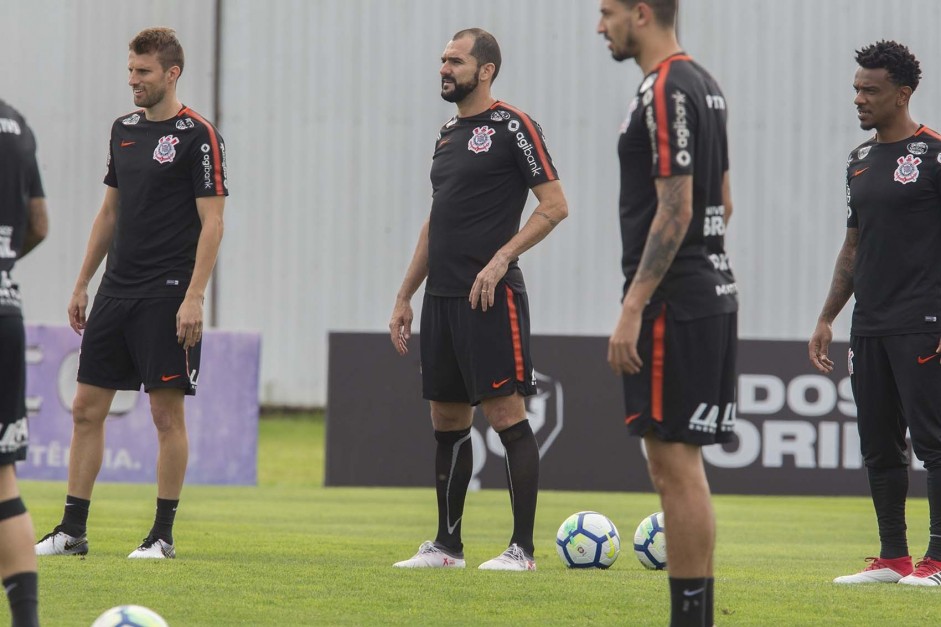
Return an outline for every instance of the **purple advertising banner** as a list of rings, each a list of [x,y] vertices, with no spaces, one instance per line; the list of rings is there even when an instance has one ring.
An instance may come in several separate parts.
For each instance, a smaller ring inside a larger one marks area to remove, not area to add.
[[[847,370],[847,343],[833,343],[829,354],[837,366],[829,376],[816,372],[809,363],[805,341],[739,340],[737,412],[730,414],[735,420],[735,441],[702,448],[712,490],[717,493],[766,494],[868,495],[868,484],[860,453],[854,401]],[[422,401],[418,335],[412,336],[410,352],[403,358],[393,350],[387,333],[330,333],[329,348],[326,471],[326,485],[403,486],[433,486],[434,440],[427,401]],[[526,399],[526,411],[540,448],[540,486],[548,489],[577,490],[649,491],[651,487],[641,441],[626,434],[622,383],[606,364],[607,337],[533,336],[531,346],[539,393]],[[471,434],[474,454],[472,488],[497,488],[506,485],[502,443],[477,409]],[[926,472],[912,456],[910,495],[926,495]],[[719,409],[703,410],[704,419],[719,419]]]
[[[260,339],[259,334],[206,331],[203,342],[197,396],[185,398],[186,421],[189,440],[189,460],[186,477],[188,483],[253,485],[257,482],[258,398]],[[18,475],[23,479],[66,480],[72,428],[71,405],[75,391],[80,337],[66,326],[27,325],[27,405],[29,416],[30,442],[27,460],[18,465]],[[154,482],[156,477],[157,435],[153,424],[147,395],[141,391],[118,391],[106,422],[105,457],[97,480],[120,482]]]

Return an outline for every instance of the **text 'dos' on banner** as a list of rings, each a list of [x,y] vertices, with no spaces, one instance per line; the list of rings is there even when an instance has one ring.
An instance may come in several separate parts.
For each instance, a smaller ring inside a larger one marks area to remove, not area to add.
[[[846,365],[847,344],[833,343],[830,354],[838,366],[830,376],[819,374],[808,364],[806,342],[790,341],[739,340],[736,440],[726,445],[705,447],[703,452],[712,489],[715,493],[822,495],[868,495],[868,483],[859,450],[855,406]],[[329,348],[326,484],[341,486],[433,486],[434,441],[427,401],[422,400],[418,336],[412,336],[410,353],[403,358],[394,351],[386,333],[330,333]],[[527,399],[527,413],[540,447],[541,465],[540,486],[545,489],[619,491],[649,491],[651,487],[640,440],[626,434],[621,383],[606,364],[607,337],[533,336],[531,345],[539,393]],[[504,488],[505,480],[502,443],[477,408],[473,425],[474,473],[472,488]],[[911,496],[926,495],[923,467],[913,456]]]

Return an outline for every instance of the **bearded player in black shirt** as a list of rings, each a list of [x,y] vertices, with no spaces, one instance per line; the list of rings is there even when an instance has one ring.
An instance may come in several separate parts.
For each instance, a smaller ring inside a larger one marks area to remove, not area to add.
[[[632,103],[618,143],[621,173],[620,215],[625,283],[621,314],[609,341],[608,360],[613,370],[623,375],[627,428],[632,435],[643,437],[651,477],[664,511],[671,600],[671,625],[713,625],[713,561],[715,522],[701,451],[703,445],[729,441],[733,436],[735,413],[737,310],[736,284],[724,248],[724,236],[731,209],[725,99],[714,78],[680,49],[675,32],[677,0],[601,0],[598,32],[605,37],[614,60],[635,59],[645,76]]]
[[[73,434],[70,450],[68,491],[62,523],[35,545],[38,555],[71,555],[88,553],[86,526],[93,486],[103,459],[105,420],[116,390],[138,390],[142,384],[149,398],[158,438],[157,477],[157,506],[154,524],[142,544],[128,556],[132,558],[173,558],[175,553],[172,529],[189,455],[184,413],[184,395],[195,395],[203,325],[203,299],[222,238],[224,201],[227,194],[224,143],[212,124],[177,100],[176,85],[184,64],[182,47],[171,29],[153,28],[142,31],[130,43],[128,68],[134,103],[142,109],[116,119],[112,128],[104,202],[94,222],[85,256],[68,309],[70,324],[77,333],[83,333],[76,394],[73,404]],[[107,252],[107,266],[92,310],[86,321],[87,286]]]
[[[857,69],[853,85],[861,129],[875,131],[875,135],[850,153],[847,165],[846,190],[848,207],[847,232],[837,260],[830,289],[809,345],[809,359],[822,373],[834,370],[828,352],[832,337],[831,324],[851,295],[855,295],[848,365],[856,404],[861,448],[877,518],[881,545],[880,552],[863,571],[834,579],[841,584],[883,582],[927,586],[941,586],[941,335],[941,135],[912,120],[908,105],[921,77],[920,64],[907,47],[893,41],[881,41],[856,52]],[[905,505],[909,482],[906,428],[910,431],[913,451],[926,467],[930,517],[929,540],[924,558],[913,568],[906,535]]]
[[[14,265],[46,237],[48,220],[43,188],[36,158],[36,143],[33,133],[21,115],[0,99],[0,374],[0,515],[0,576],[9,601],[13,627],[31,627],[39,624],[37,612],[38,596],[37,565],[33,550],[34,528],[17,486],[14,462],[25,459],[28,442],[27,412],[25,402],[26,368],[25,353],[26,347],[20,290],[12,275]]]
[[[441,57],[442,98],[457,105],[458,114],[442,127],[435,148],[431,172],[433,198],[430,216],[421,230],[415,252],[397,296],[389,327],[393,345],[400,354],[406,354],[413,315],[410,299],[427,277],[422,309],[420,343],[424,399],[429,399],[437,449],[435,469],[438,504],[438,532],[434,541],[424,541],[415,557],[394,564],[401,568],[465,567],[461,530],[464,503],[472,472],[471,428],[474,406],[479,405],[504,445],[514,527],[507,551],[479,566],[484,570],[535,571],[533,532],[538,485],[539,449],[526,415],[524,397],[536,393],[529,346],[529,305],[517,257],[543,239],[567,214],[567,205],[540,128],[526,113],[491,97],[491,84],[499,72],[502,56],[494,36],[478,28],[456,32]],[[521,215],[531,188],[540,204],[520,230]]]

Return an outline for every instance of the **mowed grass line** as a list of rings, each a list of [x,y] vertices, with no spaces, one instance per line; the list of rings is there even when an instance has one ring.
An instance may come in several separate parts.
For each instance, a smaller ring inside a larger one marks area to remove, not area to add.
[[[134,602],[158,610],[174,627],[194,625],[666,625],[669,619],[666,573],[643,570],[633,556],[629,544],[636,522],[659,507],[653,494],[541,492],[537,523],[537,573],[498,573],[477,571],[475,566],[503,550],[511,527],[508,493],[500,489],[470,493],[463,523],[468,568],[463,571],[398,571],[390,563],[411,555],[422,540],[433,537],[436,523],[433,489],[323,488],[323,420],[282,416],[261,421],[258,487],[186,486],[176,524],[178,559],[164,562],[132,561],[125,558],[150,527],[155,489],[151,485],[107,484],[97,485],[90,520],[91,552],[87,558],[43,558],[40,563],[41,618],[45,626],[88,626],[104,608]],[[941,623],[941,590],[886,585],[843,587],[831,583],[832,577],[863,567],[862,558],[877,550],[874,517],[869,499],[717,496],[717,625],[924,625]],[[558,524],[571,512],[586,509],[601,510],[618,524],[624,545],[619,559],[609,571],[569,571],[560,564],[553,543]],[[22,488],[40,534],[58,523],[66,486],[59,482],[23,482]],[[910,535],[916,556],[925,549],[928,506],[921,498],[909,502]],[[4,604],[0,624],[9,619]]]

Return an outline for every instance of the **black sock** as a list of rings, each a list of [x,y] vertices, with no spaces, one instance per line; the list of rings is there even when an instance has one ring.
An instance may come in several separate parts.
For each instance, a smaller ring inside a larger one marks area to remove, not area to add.
[[[436,488],[438,507],[438,530],[435,542],[445,548],[457,557],[463,557],[463,548],[461,536],[461,524],[466,495],[473,471],[473,455],[470,428],[458,431],[434,431],[437,444],[435,462]]]
[[[60,529],[70,536],[79,537],[86,533],[87,520],[91,501],[68,495],[67,494],[63,517],[60,525]]]
[[[906,533],[905,506],[909,483],[908,468],[881,468],[867,467],[872,498],[876,513],[881,544],[880,557],[886,559],[909,556]]]
[[[930,519],[929,528],[929,541],[927,550],[925,555],[934,560],[941,561],[941,467],[928,469],[927,480],[927,493],[929,508],[929,515]]]
[[[516,544],[530,556],[534,556],[534,547],[533,538],[540,466],[538,445],[528,420],[524,420],[499,433],[506,452],[506,472],[514,520],[514,527],[511,542]]]
[[[2,580],[9,602],[12,619],[12,627],[39,627],[38,612],[38,576],[36,572],[21,572]]]
[[[712,627],[714,623],[714,577],[706,578],[706,597],[705,620],[706,627]]]
[[[670,627],[711,627],[711,624],[706,623],[706,613],[708,580],[704,578],[677,578],[669,577],[669,581],[671,601],[671,614]]]
[[[154,523],[149,535],[156,538],[163,540],[169,544],[173,544],[172,528],[174,523],[175,516],[179,502],[179,500],[172,500],[157,498],[156,514]]]

